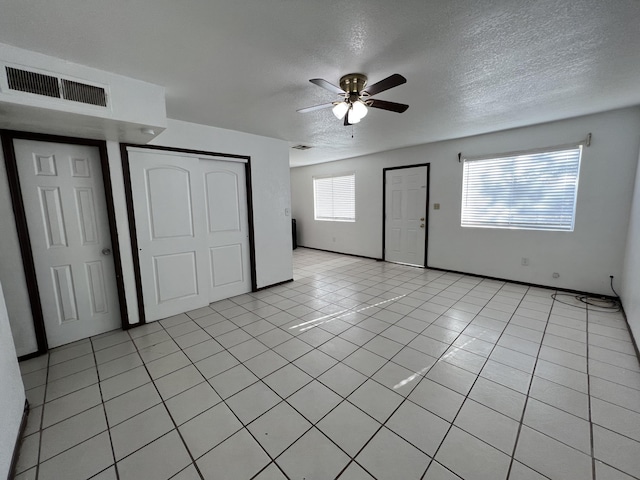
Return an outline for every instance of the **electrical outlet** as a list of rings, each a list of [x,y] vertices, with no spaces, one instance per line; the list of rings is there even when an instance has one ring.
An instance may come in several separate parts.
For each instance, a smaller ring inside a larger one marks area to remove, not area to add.
[[[556,272],[555,271],[552,275],[553,278],[556,279],[560,277],[560,274]]]
[[[521,265],[524,266],[528,266],[530,265],[528,257],[522,257],[521,261]]]

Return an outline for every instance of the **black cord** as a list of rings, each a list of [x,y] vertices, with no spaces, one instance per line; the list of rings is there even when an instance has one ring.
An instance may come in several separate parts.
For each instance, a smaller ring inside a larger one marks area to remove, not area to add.
[[[587,308],[587,304],[593,312],[612,313],[620,312],[620,304],[618,300],[604,297],[590,297],[586,295],[579,295],[561,294],[552,294],[551,297],[556,301],[563,304],[577,308]],[[571,303],[565,302],[557,298],[560,296],[571,297],[585,305],[584,307]]]
[[[610,277],[610,281],[611,289],[614,293],[616,297],[617,298],[619,299],[620,297],[615,290],[613,286],[613,281],[614,277],[612,274]]]

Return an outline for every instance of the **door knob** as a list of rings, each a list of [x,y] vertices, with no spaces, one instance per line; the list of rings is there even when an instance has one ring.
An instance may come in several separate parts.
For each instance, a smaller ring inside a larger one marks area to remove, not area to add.
[[[109,255],[111,254],[111,250],[109,248],[106,248],[102,249],[101,253],[104,255]]]
[[[421,224],[420,227],[421,228],[425,228],[425,224]]]
[[[424,216],[423,218],[420,218],[421,223],[422,222],[426,221],[425,220]]]

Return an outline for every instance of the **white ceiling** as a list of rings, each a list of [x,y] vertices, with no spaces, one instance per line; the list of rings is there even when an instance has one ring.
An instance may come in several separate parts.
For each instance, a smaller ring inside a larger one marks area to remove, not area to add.
[[[292,166],[339,159],[407,146],[546,122],[640,103],[640,0],[626,0],[336,0],[0,0],[0,42],[166,86],[168,117],[257,134],[314,146],[308,151],[291,150]],[[344,73],[359,72],[368,75],[370,84],[397,72],[405,76],[408,82],[375,98],[411,104],[403,115],[374,109],[355,127],[344,127],[328,109],[306,114],[297,114],[296,109],[335,100],[336,96],[308,82],[309,78],[323,78],[335,84]]]

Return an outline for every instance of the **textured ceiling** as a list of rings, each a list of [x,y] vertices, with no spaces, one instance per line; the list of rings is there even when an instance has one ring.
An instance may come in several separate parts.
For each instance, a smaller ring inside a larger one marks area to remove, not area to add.
[[[315,147],[306,151],[291,150],[291,165],[303,165],[566,118],[640,103],[640,0],[403,0],[399,1],[353,0],[348,2],[332,0],[0,0],[0,42],[166,86],[168,117],[267,136]],[[344,127],[328,109],[300,115],[295,109],[335,100],[335,96],[307,81],[320,76],[337,85],[341,74],[363,72],[371,84],[395,72],[404,75],[409,82],[375,98],[411,104],[403,115],[375,109],[356,127]]]

